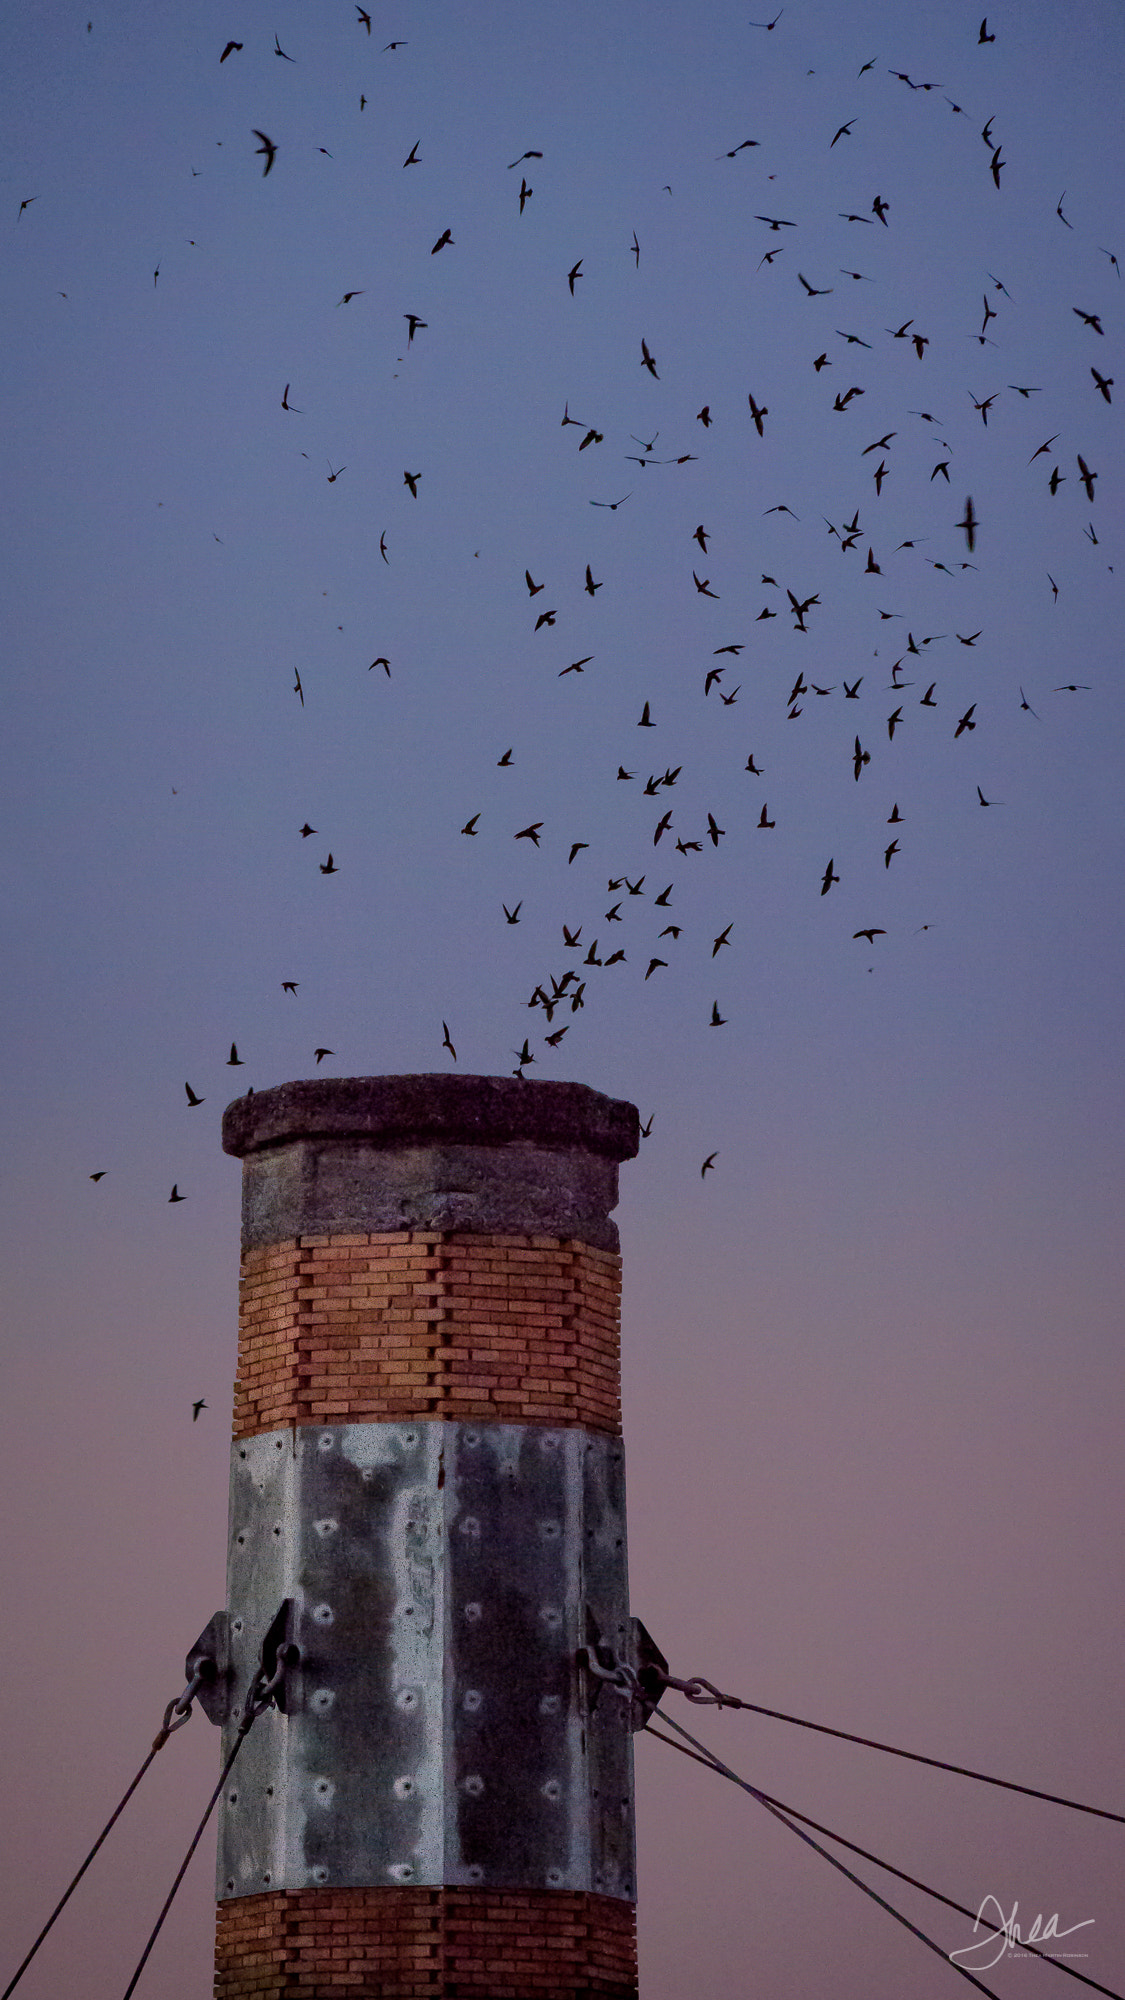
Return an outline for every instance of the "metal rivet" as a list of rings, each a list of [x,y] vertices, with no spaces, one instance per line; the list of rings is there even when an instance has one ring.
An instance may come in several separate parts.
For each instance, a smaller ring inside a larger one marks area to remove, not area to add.
[[[322,1865],[318,1865],[312,1869],[311,1873],[314,1881],[319,1884],[322,1884],[328,1880],[328,1868]]]
[[[280,1524],[275,1524],[272,1531],[275,1538],[280,1538],[282,1530]]]
[[[413,1880],[415,1870],[411,1863],[392,1864],[387,1871],[395,1879],[403,1882]]]
[[[557,1867],[551,1867],[546,1870],[545,1878],[548,1885],[555,1887],[560,1886],[564,1880],[564,1875],[563,1870]]]
[[[480,1520],[476,1516],[467,1515],[459,1524],[459,1531],[463,1536],[479,1538],[481,1533]]]
[[[239,1547],[245,1546],[246,1536],[245,1532],[239,1532],[236,1537],[236,1542]]]
[[[231,1805],[236,1804],[239,1796],[237,1790],[235,1790],[228,1793],[228,1801]]]
[[[323,1776],[314,1781],[314,1790],[318,1798],[323,1802],[328,1803],[334,1794],[335,1786],[331,1780]]]
[[[483,1697],[480,1691],[474,1689],[466,1691],[463,1697],[463,1708],[470,1713],[475,1713],[479,1711],[482,1705]]]
[[[557,1606],[546,1605],[540,1609],[540,1621],[550,1630],[556,1630],[563,1624],[562,1611]]]
[[[542,1696],[539,1705],[539,1712],[544,1715],[554,1715],[560,1713],[561,1699],[558,1695],[549,1694]]]
[[[541,1440],[541,1448],[546,1451],[554,1450],[558,1448],[559,1442],[559,1438],[554,1434],[546,1433]]]
[[[263,1882],[269,1884],[272,1880],[272,1875],[270,1871],[265,1871],[262,1877]]]
[[[483,1778],[477,1774],[473,1774],[463,1779],[463,1790],[470,1797],[478,1797],[482,1795],[485,1789]]]
[[[275,1440],[275,1449],[279,1451],[283,1450],[283,1441],[279,1438]]]
[[[227,1892],[233,1892],[235,1888],[235,1883],[233,1878],[228,1878],[226,1885]]]
[[[480,1442],[480,1435],[475,1431],[466,1431],[463,1435],[463,1442],[466,1447],[471,1448],[475,1448],[479,1446]]]
[[[370,1483],[374,1475],[373,1468],[369,1467],[362,1468],[361,1476],[364,1483]]]
[[[477,1602],[470,1602],[465,1605],[463,1614],[466,1622],[471,1623],[480,1622],[482,1615],[482,1606]]]
[[[324,1538],[338,1531],[338,1521],[333,1518],[326,1518],[313,1523],[315,1531],[320,1537]]]
[[[409,1447],[415,1447],[418,1441],[418,1435],[416,1431],[411,1430],[403,1433],[403,1442]]]
[[[398,1798],[405,1799],[413,1795],[415,1788],[415,1782],[413,1778],[406,1776],[401,1776],[393,1781],[393,1791]]]
[[[556,1520],[549,1519],[539,1522],[539,1533],[541,1538],[546,1541],[551,1541],[559,1539],[561,1535],[561,1524]]]
[[[234,1632],[239,1633],[243,1630],[243,1620],[240,1618],[236,1618],[233,1622],[232,1628]]]
[[[335,1442],[334,1434],[331,1432],[323,1432],[318,1439],[318,1450],[322,1452],[328,1452],[332,1450]]]
[[[240,1448],[239,1455],[240,1459],[245,1460],[247,1457],[247,1452],[245,1448]]]
[[[408,1688],[400,1691],[395,1697],[396,1705],[401,1709],[408,1712],[414,1709],[418,1702],[418,1695],[416,1690]]]
[[[544,1797],[553,1802],[561,1798],[562,1788],[558,1780],[550,1779],[544,1783],[541,1789]]]
[[[321,1603],[314,1608],[312,1614],[313,1620],[320,1625],[326,1626],[334,1623],[334,1613],[332,1607],[326,1603]]]
[[[335,1690],[323,1688],[315,1691],[311,1698],[310,1706],[319,1713],[325,1713],[333,1706],[335,1699]]]
[[[468,1867],[466,1872],[467,1880],[471,1883],[478,1883],[483,1881],[485,1872],[483,1867],[479,1864],[473,1864]]]
[[[274,1786],[269,1784],[266,1788],[266,1796],[272,1798],[274,1795]]]

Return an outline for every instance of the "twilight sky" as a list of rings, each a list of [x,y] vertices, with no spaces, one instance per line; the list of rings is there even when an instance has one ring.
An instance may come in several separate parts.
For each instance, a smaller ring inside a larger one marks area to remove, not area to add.
[[[631,1598],[673,1665],[755,1701],[1121,1811],[1122,1217],[1121,657],[1125,20],[1115,0],[1031,0],[981,16],[960,0],[789,0],[769,31],[732,5],[373,1],[370,37],[351,0],[42,4],[0,23],[0,258],[3,270],[5,983],[2,1765],[9,1853],[0,1888],[5,1980],[142,1758],[197,1632],[223,1600],[229,1403],[235,1346],[240,1171],[218,1144],[227,1100],[293,1077],[435,1070],[483,1071],[574,1078],[635,1102],[653,1129],[621,1179]],[[966,1985],[736,1789],[644,1738],[636,1744],[643,1998],[941,2000]],[[1054,1912],[1090,1978],[1125,1987],[1120,1828],[748,1716],[708,1714],[670,1696],[667,1709],[747,1778],[974,1908],[990,1893],[1025,1926]],[[217,1774],[217,1739],[201,1716],[169,1743],[19,1992],[29,2000],[122,1991]],[[139,1992],[169,2000],[210,1990],[213,1840],[190,1872]],[[967,1922],[859,1867],[947,1952],[971,1942]],[[980,1974],[1004,1998],[1072,1991],[1061,1972],[1012,1956]],[[550,1018],[528,999],[574,973]]]

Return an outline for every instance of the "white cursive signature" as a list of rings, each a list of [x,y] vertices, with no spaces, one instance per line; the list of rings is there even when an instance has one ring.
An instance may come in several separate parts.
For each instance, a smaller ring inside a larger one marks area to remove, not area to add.
[[[1014,1950],[1021,1944],[1039,1945],[1047,1941],[1063,1937],[1080,1928],[1094,1923],[1095,1919],[1086,1919],[1063,1930],[1058,1929],[1058,1913],[1050,1915],[1045,1924],[1042,1915],[1038,1913],[1025,1939],[1017,1921],[1018,1901],[1013,1903],[1011,1915],[1005,1918],[1001,1903],[989,1893],[982,1901],[974,1925],[974,1933],[984,1921],[984,1912],[990,1904],[994,1904],[1000,1923],[985,1937],[968,1946],[955,1949],[947,1955],[953,1961],[995,1946],[994,1956],[976,1961],[977,1970],[988,1969],[1001,1958],[1005,1950]]]

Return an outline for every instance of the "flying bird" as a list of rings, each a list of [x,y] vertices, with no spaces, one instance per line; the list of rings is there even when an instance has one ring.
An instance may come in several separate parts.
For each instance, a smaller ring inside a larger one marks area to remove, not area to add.
[[[568,283],[571,296],[574,296],[574,291],[575,283],[583,274],[581,270],[583,260],[581,257],[568,273]]]
[[[240,42],[232,40],[228,40],[222,53],[219,59],[220,64],[225,63],[231,53],[241,51],[244,45]]]
[[[450,229],[446,228],[432,247],[430,255],[437,254],[444,246],[454,244]]]
[[[171,1203],[181,1202],[187,1198],[178,1192],[178,1184],[174,1184],[168,1200]]]
[[[404,470],[404,484],[407,485],[413,497],[417,498],[417,482],[423,474],[419,473],[413,473]]]
[[[834,870],[834,863],[831,857],[823,876],[820,894],[825,896],[833,884],[839,882],[841,878]]]
[[[263,142],[256,150],[257,154],[266,155],[266,163],[263,169],[263,178],[267,176],[271,170],[278,150],[276,144],[263,132],[253,127],[253,136],[257,137]]]
[[[187,1097],[189,1107],[195,1107],[203,1103],[205,1100],[194,1093],[190,1083],[185,1082],[185,1090]]]
[[[448,1049],[455,1062],[457,1059],[457,1052],[450,1038],[450,1032],[447,1023],[443,1020],[442,1024],[443,1030],[443,1039],[442,1046]]]
[[[205,1399],[198,1399],[192,1402],[192,1418],[193,1422],[197,1421],[200,1412],[208,1408]]]
[[[296,61],[282,49],[278,38],[275,32],[275,54],[290,62]]]
[[[652,355],[647,346],[646,342],[642,337],[642,365],[646,367],[654,379],[659,379]]]
[[[326,863],[319,864],[319,871],[324,874],[328,875],[339,871],[334,861],[332,853],[330,852]]]

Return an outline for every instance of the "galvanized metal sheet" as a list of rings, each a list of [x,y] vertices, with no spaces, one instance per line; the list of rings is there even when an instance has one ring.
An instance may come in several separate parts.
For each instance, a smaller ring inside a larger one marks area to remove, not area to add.
[[[269,1710],[256,1721],[239,1754],[220,1809],[218,1892],[221,1898],[285,1887],[455,1883],[596,1890],[630,1899],[634,1892],[632,1760],[628,1704],[580,1672],[575,1661],[592,1617],[603,1636],[623,1653],[628,1622],[623,1453],[619,1440],[575,1429],[420,1422],[290,1429],[239,1442],[232,1454],[229,1577],[232,1657],[239,1700],[254,1672],[261,1640],[282,1598],[294,1599],[300,1664],[288,1677],[285,1715]]]

